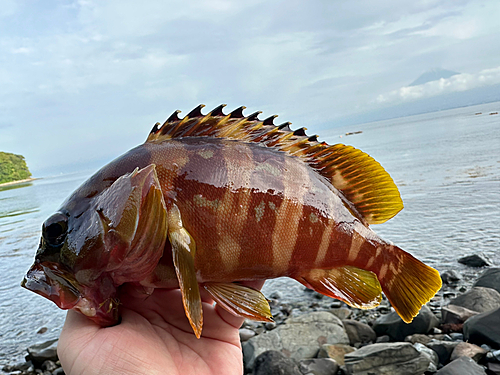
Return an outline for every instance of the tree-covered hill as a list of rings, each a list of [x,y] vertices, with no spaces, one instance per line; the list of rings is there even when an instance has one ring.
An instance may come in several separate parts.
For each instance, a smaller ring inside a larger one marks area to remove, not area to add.
[[[27,179],[31,177],[31,173],[28,168],[26,164],[25,160],[23,156],[10,153],[0,152],[0,184],[3,183],[14,181]]]

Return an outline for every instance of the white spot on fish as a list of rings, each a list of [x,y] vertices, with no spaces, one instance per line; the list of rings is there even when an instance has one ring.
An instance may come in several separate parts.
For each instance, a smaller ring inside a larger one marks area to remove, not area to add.
[[[265,205],[264,201],[261,201],[259,205],[255,207],[255,211],[256,213],[255,217],[257,222],[261,222],[259,221],[263,218],[265,211]]]
[[[198,150],[198,155],[199,155],[205,159],[209,159],[213,157],[214,156],[214,152],[211,150],[200,150],[199,152]]]
[[[217,210],[218,208],[220,203],[218,199],[212,200],[214,201],[209,200],[205,197],[204,197],[200,194],[198,194],[193,197],[193,201],[196,206],[201,207],[212,208],[210,209]]]
[[[260,163],[255,167],[255,171],[261,171],[269,173],[277,177],[280,177],[282,173],[279,168],[269,163],[265,162],[261,163]]]
[[[309,218],[309,219],[311,223],[315,223],[319,221],[317,220],[319,220],[317,215],[314,213],[310,213]]]

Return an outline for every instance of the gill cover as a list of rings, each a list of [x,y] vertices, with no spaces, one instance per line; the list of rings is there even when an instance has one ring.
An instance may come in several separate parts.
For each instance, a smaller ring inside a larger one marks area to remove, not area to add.
[[[112,278],[117,286],[125,282],[139,281],[153,271],[162,255],[167,237],[168,225],[165,204],[154,164],[151,164],[141,170],[137,169],[119,178],[105,191],[98,198],[96,202],[96,209],[102,224],[104,235],[104,248],[109,258],[107,264],[106,271],[111,273]]]

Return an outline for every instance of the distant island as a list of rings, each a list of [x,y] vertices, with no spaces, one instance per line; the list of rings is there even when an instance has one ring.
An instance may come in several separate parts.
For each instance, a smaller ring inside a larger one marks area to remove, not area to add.
[[[32,175],[31,174],[26,163],[25,158],[21,155],[11,154],[13,153],[0,152],[0,184],[4,184],[13,182],[17,182],[25,180],[30,180]]]

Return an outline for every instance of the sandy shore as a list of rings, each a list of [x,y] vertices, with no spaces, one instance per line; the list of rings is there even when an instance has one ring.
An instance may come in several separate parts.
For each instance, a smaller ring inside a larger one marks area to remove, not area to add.
[[[30,179],[26,179],[14,181],[3,183],[0,184],[0,188],[2,187],[15,185],[30,182],[38,179],[36,178],[28,178]]]

